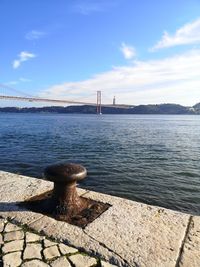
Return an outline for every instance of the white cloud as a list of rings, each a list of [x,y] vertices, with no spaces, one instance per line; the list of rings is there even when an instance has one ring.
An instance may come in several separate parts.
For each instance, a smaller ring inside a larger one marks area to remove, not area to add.
[[[21,60],[22,61],[26,61],[31,58],[34,58],[36,56],[34,54],[24,51],[22,51],[19,56]]]
[[[200,18],[190,23],[186,24],[182,27],[177,30],[174,35],[170,35],[169,33],[165,31],[161,39],[151,50],[154,51],[158,49],[175,46],[180,45],[192,44],[196,44],[200,43]]]
[[[13,68],[15,69],[19,67],[21,62],[19,61],[21,60],[14,60],[13,63]]]
[[[18,59],[14,60],[12,64],[14,69],[17,69],[21,64],[21,63],[26,61],[32,58],[34,58],[37,56],[34,54],[26,51],[22,51],[18,56]]]
[[[200,50],[191,50],[189,52],[160,60],[139,61],[135,61],[132,66],[127,66],[115,67],[110,71],[96,75],[90,79],[77,82],[68,82],[63,84],[55,85],[41,92],[41,96],[62,99],[76,99],[79,97],[79,101],[96,102],[96,90],[102,90],[102,95],[103,103],[109,102],[112,103],[113,96],[116,95],[117,103],[134,104],[141,104],[174,102],[187,105],[192,105],[200,101]]]
[[[135,48],[132,46],[130,46],[124,43],[123,42],[120,48],[121,51],[126,59],[130,59],[134,57],[135,57],[136,53]]]
[[[28,40],[34,40],[39,39],[45,36],[47,34],[44,32],[33,30],[29,32],[25,35],[25,38]]]

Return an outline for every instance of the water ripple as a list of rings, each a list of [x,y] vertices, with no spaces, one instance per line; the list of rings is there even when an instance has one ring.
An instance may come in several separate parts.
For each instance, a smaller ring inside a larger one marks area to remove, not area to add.
[[[101,116],[91,115],[80,115],[0,114],[0,169],[32,176],[42,177],[43,169],[49,164],[68,161],[84,164],[88,170],[88,179],[83,181],[82,186],[89,189],[148,203],[200,215],[200,116],[165,116],[143,115],[105,115]]]

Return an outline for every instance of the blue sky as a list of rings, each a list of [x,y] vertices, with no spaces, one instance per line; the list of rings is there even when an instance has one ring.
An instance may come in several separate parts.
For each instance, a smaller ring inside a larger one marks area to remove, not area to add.
[[[200,0],[194,0],[113,0],[41,0],[0,0],[0,30],[1,34],[0,49],[0,83],[22,91],[30,95],[37,95],[41,97],[73,99],[95,102],[96,90],[101,90],[103,103],[111,103],[115,94],[117,103],[137,104],[162,103],[179,103],[185,105],[192,105],[200,101]]]

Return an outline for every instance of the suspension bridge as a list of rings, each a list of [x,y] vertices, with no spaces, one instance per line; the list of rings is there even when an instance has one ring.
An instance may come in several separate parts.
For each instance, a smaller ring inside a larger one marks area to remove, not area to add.
[[[96,102],[89,102],[73,100],[63,99],[55,99],[32,96],[24,93],[9,86],[2,84],[0,84],[0,100],[22,101],[29,102],[39,102],[56,104],[63,105],[65,104],[70,105],[85,105],[96,106],[97,110],[97,113],[101,114],[101,108],[104,107],[126,108],[128,108],[132,107],[132,106],[124,104],[116,104],[115,101],[115,96],[112,104],[102,104],[102,95],[100,89],[97,93],[96,98]],[[12,94],[7,94],[9,93],[6,91],[8,91]],[[2,92],[3,89],[3,94]]]

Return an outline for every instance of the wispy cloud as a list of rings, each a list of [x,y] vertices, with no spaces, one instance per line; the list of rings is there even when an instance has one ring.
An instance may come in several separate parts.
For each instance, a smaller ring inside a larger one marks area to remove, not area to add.
[[[94,3],[94,4],[87,5],[83,4],[79,3],[81,4],[78,4],[73,7],[74,11],[83,15],[89,15],[89,14],[94,12],[98,12],[102,11],[102,7],[99,5]]]
[[[33,80],[30,79],[21,77],[20,79],[19,77],[19,81],[22,82],[31,82]]]
[[[53,86],[41,92],[41,96],[56,98],[64,98],[73,99],[79,97],[88,102],[95,102],[95,95],[97,90],[101,87],[103,99],[110,99],[110,104],[114,95],[116,95],[118,103],[137,104],[176,102],[181,104],[190,105],[194,104],[200,100],[200,50],[191,50],[189,52],[160,60],[139,61],[135,61],[133,65],[117,67],[114,68],[110,71],[96,75],[90,79],[77,82],[69,82]]]
[[[7,86],[11,85],[15,85],[19,83],[19,81],[17,80],[14,81],[13,79],[13,81],[5,82],[5,85],[9,85]]]
[[[20,67],[21,63],[29,60],[32,58],[34,58],[37,56],[34,54],[26,51],[22,51],[18,56],[18,59],[14,60],[12,64],[13,68],[16,69],[19,67]]]
[[[118,1],[112,2],[114,1],[107,0],[103,0],[99,1],[95,0],[89,0],[81,1],[83,0],[79,0],[75,2],[75,3],[72,7],[72,11],[83,15],[88,15],[95,12],[101,12],[105,11],[109,8],[116,6]]]
[[[36,40],[41,38],[45,36],[47,34],[45,32],[34,30],[33,30],[29,32],[25,35],[25,38],[28,40]]]
[[[27,83],[25,82],[29,82],[33,81],[30,79],[24,78],[20,78],[17,80],[10,81],[5,83],[7,85],[15,85],[21,83],[19,82]]]
[[[200,43],[200,18],[190,23],[186,24],[182,27],[178,29],[175,33],[175,34],[170,35],[167,31],[165,31],[161,39],[151,50],[154,51],[163,48],[181,45],[191,44],[195,44]]]
[[[124,43],[122,43],[120,49],[126,59],[131,59],[136,56],[136,51],[134,47],[126,44]]]

